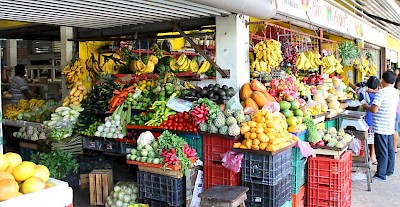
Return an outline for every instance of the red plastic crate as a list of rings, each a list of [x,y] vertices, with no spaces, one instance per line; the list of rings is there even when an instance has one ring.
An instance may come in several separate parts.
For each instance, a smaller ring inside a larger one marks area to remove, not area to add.
[[[306,185],[303,185],[300,189],[298,193],[296,194],[292,194],[292,207],[305,207],[306,205],[306,191],[307,193],[306,187],[307,189]]]
[[[204,173],[204,190],[206,190],[214,186],[219,185],[236,186],[240,186],[241,184],[241,173],[235,173],[229,170],[222,166],[222,163],[218,162],[207,162],[209,163],[204,163],[203,169]]]
[[[237,140],[225,138],[222,136],[206,134],[204,134],[203,137],[203,158],[205,162],[210,161],[217,161],[221,162],[221,154],[223,154],[232,149],[235,142],[239,142],[242,140]]]
[[[308,199],[307,198],[308,207],[350,207],[351,205],[351,195],[352,183],[348,182],[346,186],[345,186],[340,190],[330,188],[325,186],[309,187],[307,191],[307,195]]]
[[[317,187],[322,185],[327,187],[331,189],[339,190],[343,187],[347,185],[348,182],[351,182],[352,158],[352,151],[347,151],[341,155],[340,160],[324,157],[313,157],[309,159],[308,166],[308,186],[309,188],[313,187]]]

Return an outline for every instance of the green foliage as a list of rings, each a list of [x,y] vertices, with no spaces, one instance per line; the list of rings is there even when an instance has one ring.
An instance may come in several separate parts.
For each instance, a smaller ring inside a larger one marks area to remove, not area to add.
[[[50,173],[50,177],[57,179],[64,179],[71,171],[75,173],[77,173],[79,165],[73,157],[71,153],[58,148],[48,153],[42,153],[40,152],[31,156],[31,161],[37,164],[45,165],[49,169]]]

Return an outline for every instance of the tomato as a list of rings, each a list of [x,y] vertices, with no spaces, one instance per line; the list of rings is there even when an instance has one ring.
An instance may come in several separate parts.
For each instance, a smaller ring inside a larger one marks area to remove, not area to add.
[[[190,115],[188,114],[184,114],[184,115],[183,119],[186,120],[190,120]]]
[[[175,126],[171,129],[173,130],[177,130],[177,127]]]
[[[178,125],[177,130],[182,131],[183,131],[182,127],[180,125],[179,127]]]
[[[179,118],[175,117],[174,120],[174,122],[179,122]]]
[[[183,118],[179,118],[179,122],[182,123],[184,123],[184,119]]]
[[[198,132],[198,128],[197,127],[193,129],[194,132]]]

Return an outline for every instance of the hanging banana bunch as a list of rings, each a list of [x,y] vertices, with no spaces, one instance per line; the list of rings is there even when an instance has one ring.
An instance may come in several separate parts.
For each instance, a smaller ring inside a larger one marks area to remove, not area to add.
[[[67,82],[72,84],[78,82],[78,81],[82,81],[86,82],[89,75],[89,73],[87,69],[86,68],[86,63],[80,58],[76,58],[72,60],[71,61],[71,62],[64,67],[62,71],[62,74],[66,76],[66,78]]]
[[[281,47],[281,43],[278,41],[270,39],[271,40],[262,41],[258,43],[253,47],[255,55],[255,57],[250,56],[250,60],[254,58],[254,61],[252,61],[251,66],[252,70],[255,70],[259,72],[265,72],[269,75],[271,73],[271,69],[278,67],[283,60],[282,55]]]

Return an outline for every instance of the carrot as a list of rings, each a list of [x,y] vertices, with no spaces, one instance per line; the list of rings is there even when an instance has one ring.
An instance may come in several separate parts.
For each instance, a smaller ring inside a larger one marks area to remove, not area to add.
[[[112,102],[110,106],[112,107],[110,108],[115,108],[118,104],[119,101],[120,103],[120,99],[119,98],[115,98]]]
[[[116,94],[117,95],[121,93],[122,92],[118,90],[114,90],[113,94]]]

